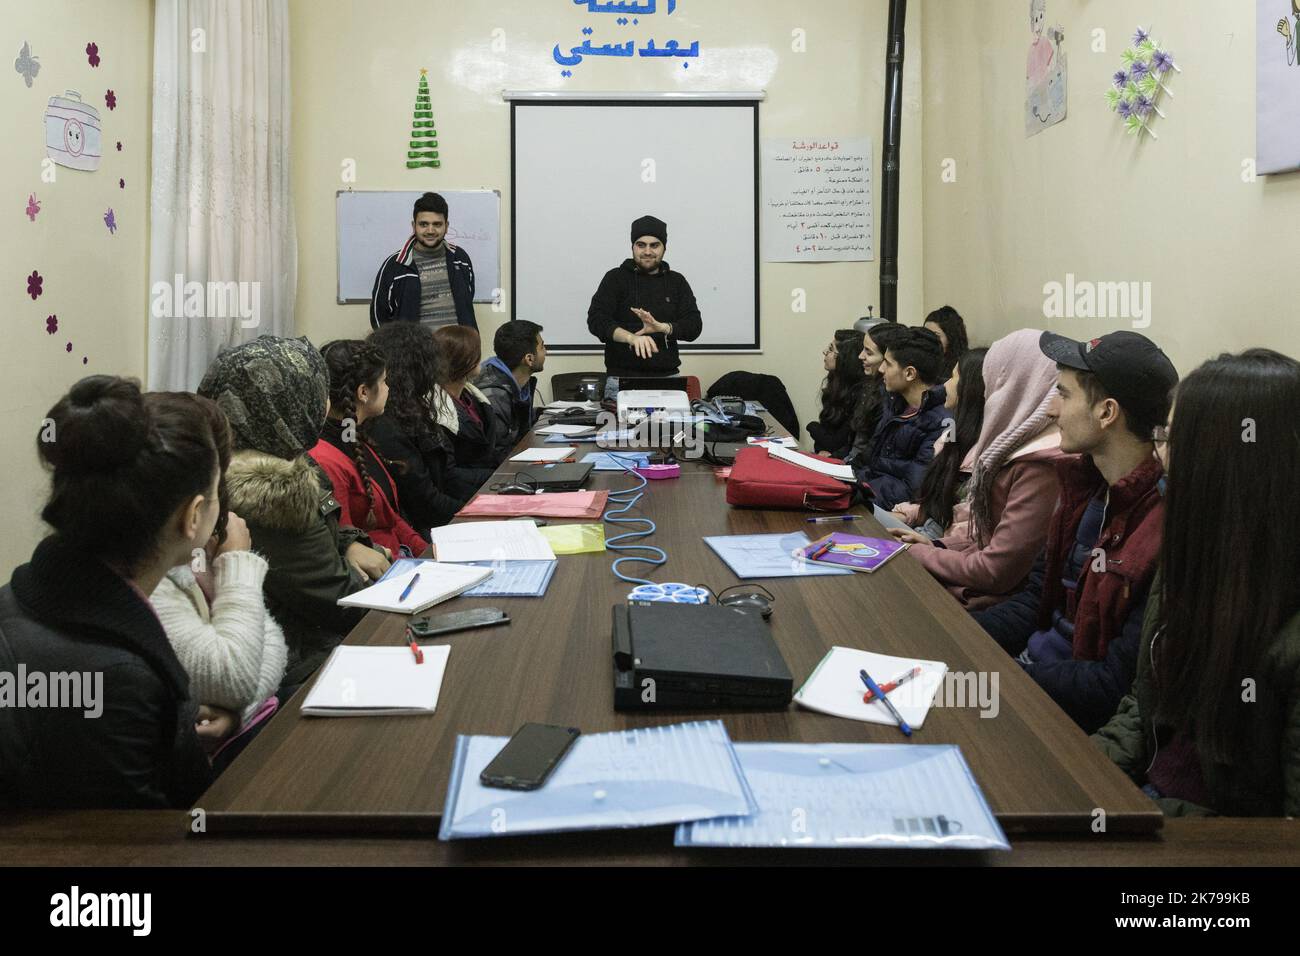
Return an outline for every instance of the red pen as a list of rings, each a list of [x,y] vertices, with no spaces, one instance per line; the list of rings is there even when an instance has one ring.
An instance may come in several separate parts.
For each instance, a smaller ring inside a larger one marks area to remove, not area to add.
[[[829,551],[833,544],[833,541],[827,540],[821,547],[807,556],[807,560],[812,561],[816,560]]]
[[[883,693],[887,694],[901,685],[911,680],[920,674],[922,669],[918,666],[890,682],[885,683],[880,688]],[[874,694],[868,689],[863,696],[864,703],[870,703],[874,698]]]
[[[408,628],[407,634],[409,646],[412,651],[417,665],[423,664],[423,655],[421,647],[416,641],[415,637]]]

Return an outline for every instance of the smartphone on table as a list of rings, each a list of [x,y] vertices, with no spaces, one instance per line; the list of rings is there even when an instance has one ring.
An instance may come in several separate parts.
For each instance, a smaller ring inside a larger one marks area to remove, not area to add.
[[[408,623],[408,630],[413,637],[422,639],[435,637],[459,631],[508,623],[511,618],[499,608],[488,607],[448,613],[413,619]]]
[[[580,734],[578,728],[529,723],[521,727],[481,773],[480,780],[483,785],[518,790],[533,790],[540,787],[567,753]]]

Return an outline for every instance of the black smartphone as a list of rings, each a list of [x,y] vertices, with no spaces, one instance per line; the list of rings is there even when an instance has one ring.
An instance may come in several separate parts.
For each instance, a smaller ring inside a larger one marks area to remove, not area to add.
[[[507,614],[499,608],[488,607],[425,617],[411,620],[408,625],[411,634],[417,638],[430,638],[458,631],[507,623],[511,620]]]
[[[521,727],[481,773],[480,780],[483,785],[518,790],[532,790],[540,787],[565,755],[581,732],[577,728],[530,723]]]

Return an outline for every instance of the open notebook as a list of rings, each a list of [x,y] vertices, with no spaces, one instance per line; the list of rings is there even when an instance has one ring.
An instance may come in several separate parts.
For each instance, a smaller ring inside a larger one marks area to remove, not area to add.
[[[435,712],[450,651],[450,645],[427,645],[422,647],[424,663],[417,663],[409,646],[341,646],[334,650],[302,704],[302,714],[310,716],[374,716],[431,713]]]
[[[342,606],[354,606],[400,613],[417,613],[451,598],[479,584],[493,573],[491,568],[444,564],[430,561],[422,563],[411,573],[384,579],[369,587],[341,599],[337,603]],[[419,578],[404,601],[399,598],[417,573]]]

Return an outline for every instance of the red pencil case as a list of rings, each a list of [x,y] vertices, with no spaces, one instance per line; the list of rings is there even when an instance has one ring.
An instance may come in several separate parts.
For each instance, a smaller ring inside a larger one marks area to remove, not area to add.
[[[845,511],[850,507],[853,489],[846,483],[769,456],[767,448],[762,446],[739,449],[727,483],[726,500],[732,506],[795,509],[832,512]]]

